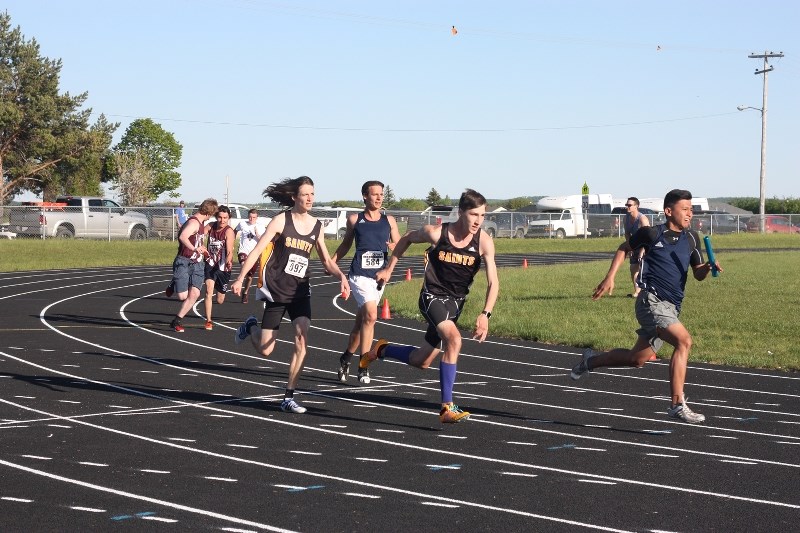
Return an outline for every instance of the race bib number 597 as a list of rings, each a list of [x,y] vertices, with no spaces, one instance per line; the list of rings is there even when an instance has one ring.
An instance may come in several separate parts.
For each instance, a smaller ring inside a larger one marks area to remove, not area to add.
[[[308,265],[308,258],[295,254],[290,254],[288,260],[287,264],[284,270],[287,274],[300,278],[306,277],[305,276]]]

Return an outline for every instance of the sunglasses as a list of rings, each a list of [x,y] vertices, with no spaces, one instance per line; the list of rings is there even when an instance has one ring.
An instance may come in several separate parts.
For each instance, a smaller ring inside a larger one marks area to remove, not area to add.
[[[635,206],[635,204],[625,204],[626,209],[627,208]]]

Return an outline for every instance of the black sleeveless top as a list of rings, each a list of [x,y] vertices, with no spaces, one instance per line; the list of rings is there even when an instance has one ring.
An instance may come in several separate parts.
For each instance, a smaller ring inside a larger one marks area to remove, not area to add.
[[[481,232],[476,233],[465,247],[459,248],[453,245],[450,241],[448,233],[449,222],[442,225],[440,239],[434,246],[428,249],[423,290],[433,295],[465,298],[474,279],[481,266],[481,257],[479,244]]]
[[[282,303],[289,303],[295,300],[310,297],[310,290],[308,269],[310,256],[320,232],[321,222],[317,220],[311,232],[306,235],[299,234],[293,223],[291,211],[287,210],[283,213],[286,218],[284,229],[273,242],[269,243],[261,254],[259,271],[260,273],[257,296],[259,300]]]

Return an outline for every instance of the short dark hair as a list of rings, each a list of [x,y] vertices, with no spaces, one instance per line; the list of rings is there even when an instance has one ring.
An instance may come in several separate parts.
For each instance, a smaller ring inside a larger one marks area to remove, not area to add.
[[[690,191],[686,190],[677,189],[673,189],[666,194],[664,201],[663,208],[673,208],[674,204],[681,200],[692,200],[692,195]]]
[[[486,200],[484,196],[475,190],[467,188],[461,196],[459,200],[459,210],[463,212],[464,211],[486,205]]]
[[[377,180],[371,180],[366,182],[362,185],[361,192],[362,196],[366,196],[369,192],[369,188],[372,186],[380,186],[383,190],[386,186],[381,182]]]
[[[217,210],[217,213],[223,212],[229,215],[230,217],[230,209],[225,205],[220,205]]]
[[[627,200],[632,202],[638,207],[640,204],[640,202],[638,198],[634,197],[629,197]]]

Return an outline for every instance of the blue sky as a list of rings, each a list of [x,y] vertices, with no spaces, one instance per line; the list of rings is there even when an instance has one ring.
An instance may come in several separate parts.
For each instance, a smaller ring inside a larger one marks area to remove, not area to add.
[[[424,198],[433,186],[443,196],[457,197],[468,186],[491,198],[579,193],[585,180],[593,193],[660,198],[669,188],[687,188],[697,196],[759,196],[761,120],[759,111],[737,111],[737,104],[761,108],[763,76],[753,75],[762,62],[747,55],[781,50],[786,57],[772,60],[768,94],[767,197],[800,197],[800,4],[795,2],[691,1],[504,1],[436,0],[395,2],[367,0],[292,1],[242,0],[83,1],[6,0],[4,7],[26,36],[38,40],[43,56],[62,59],[61,91],[89,93],[87,106],[121,124],[115,143],[135,117],[151,117],[183,144],[181,196],[191,201],[210,196],[239,203],[257,203],[266,184],[287,177],[310,175],[316,182],[317,202],[360,198],[359,188],[366,179],[379,179],[391,186],[397,197]]]

